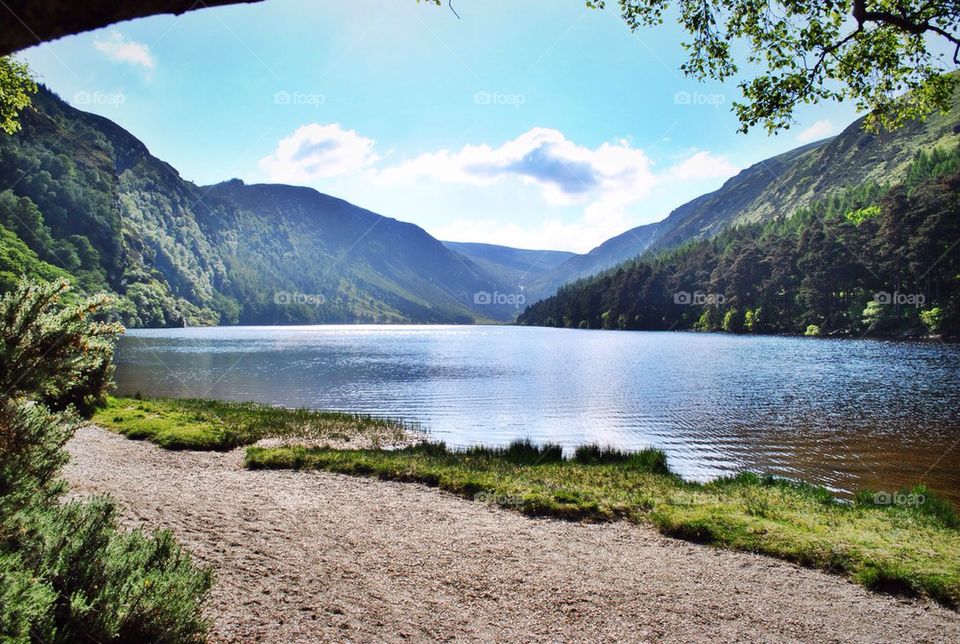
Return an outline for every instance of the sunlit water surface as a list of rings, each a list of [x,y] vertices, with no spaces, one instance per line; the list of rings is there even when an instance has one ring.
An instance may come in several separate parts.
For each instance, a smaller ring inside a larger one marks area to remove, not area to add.
[[[590,441],[630,449],[655,446],[666,450],[671,466],[685,477],[702,480],[745,469],[804,479],[844,493],[863,487],[888,490],[920,480],[960,503],[960,347],[921,343],[644,332],[608,332],[492,326],[313,326],[309,327],[234,327],[131,331],[120,341],[116,379],[120,393],[256,401],[275,405],[345,410],[413,420],[449,445],[502,444],[520,436],[572,446]]]

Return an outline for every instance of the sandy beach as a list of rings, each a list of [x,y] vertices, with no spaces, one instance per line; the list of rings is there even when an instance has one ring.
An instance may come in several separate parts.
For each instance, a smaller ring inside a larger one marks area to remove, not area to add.
[[[169,528],[198,560],[214,568],[218,579],[205,610],[213,622],[210,640],[223,642],[408,641],[863,641],[960,642],[960,614],[929,602],[872,593],[843,578],[761,556],[731,552],[663,537],[651,528],[620,522],[598,525],[529,518],[422,486],[314,472],[244,471],[241,452],[169,452],[89,425],[67,445],[72,459],[64,472],[75,495],[108,493],[119,503],[126,525]]]

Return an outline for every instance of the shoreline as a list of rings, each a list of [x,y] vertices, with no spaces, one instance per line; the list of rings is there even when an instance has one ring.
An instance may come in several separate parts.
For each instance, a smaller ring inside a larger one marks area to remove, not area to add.
[[[360,415],[201,400],[110,398],[92,420],[134,440],[147,440],[169,450],[203,450],[223,453],[245,446],[243,466],[250,470],[320,471],[437,487],[472,501],[480,500],[530,516],[585,522],[629,522],[651,526],[664,535],[734,550],[758,553],[847,576],[863,586],[877,591],[930,597],[951,608],[960,605],[960,518],[953,507],[921,485],[891,493],[860,491],[851,503],[844,503],[823,487],[746,472],[705,483],[686,481],[670,470],[665,452],[653,449],[631,452],[585,444],[568,455],[560,445],[515,441],[506,447],[449,450],[444,443],[414,442],[404,422]]]
[[[511,322],[489,322],[461,323],[397,322],[395,323],[344,323],[282,324],[266,325],[246,324],[224,325],[220,324],[185,326],[151,327],[126,327],[126,331],[168,331],[192,329],[252,329],[256,328],[273,329],[315,327],[416,327],[420,328],[441,327],[500,327],[567,330],[572,331],[608,331],[623,332],[712,334],[737,337],[806,338],[826,340],[869,340],[893,342],[941,343],[949,345],[960,344],[960,336],[954,336],[934,334],[920,335],[880,334],[841,334],[834,332],[817,335],[806,335],[802,333],[734,333],[720,330],[708,331],[693,329],[615,329],[562,327]]]
[[[169,451],[88,425],[67,445],[72,458],[65,471],[73,496],[109,493],[118,501],[126,525],[169,528],[200,561],[213,566],[219,576],[206,612],[213,621],[212,642],[268,641],[450,639],[507,641],[609,639],[684,641],[707,638],[719,641],[777,639],[954,641],[960,638],[960,614],[927,601],[873,593],[837,576],[759,555],[723,550],[664,537],[649,527],[622,521],[594,525],[532,518],[422,486],[319,472],[256,472],[241,468],[242,451],[211,452]]]

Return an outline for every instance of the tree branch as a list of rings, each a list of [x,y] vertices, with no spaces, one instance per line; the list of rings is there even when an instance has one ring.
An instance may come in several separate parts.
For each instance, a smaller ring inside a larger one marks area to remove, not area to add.
[[[890,25],[912,34],[919,35],[929,32],[936,33],[956,46],[952,60],[956,64],[960,64],[960,39],[941,28],[930,23],[930,18],[919,21],[904,14],[897,14],[885,11],[868,11],[865,4],[867,0],[854,0],[852,12],[853,17],[857,22],[859,28],[868,22]]]
[[[122,21],[159,14],[182,14],[189,11],[221,5],[254,3],[262,0],[138,0],[134,1],[98,0],[0,0],[0,11],[3,26],[0,32],[0,55],[6,55],[25,48],[65,36],[99,28]]]

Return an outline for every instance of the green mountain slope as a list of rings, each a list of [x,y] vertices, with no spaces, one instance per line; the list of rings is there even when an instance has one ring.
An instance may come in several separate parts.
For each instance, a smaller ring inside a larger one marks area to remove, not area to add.
[[[622,234],[609,239],[599,246],[584,254],[573,256],[552,269],[534,277],[529,286],[531,298],[536,299],[552,294],[560,285],[593,275],[639,255],[651,247],[657,239],[662,226],[658,223],[635,227]]]
[[[870,180],[798,208],[793,216],[729,227],[714,237],[689,241],[679,248],[635,260],[601,274],[563,287],[554,295],[527,308],[518,320],[524,324],[589,328],[670,330],[679,329],[761,333],[862,335],[960,335],[960,147],[956,140],[917,153],[901,173],[902,180],[893,186]]]
[[[568,260],[579,255],[575,253],[563,251],[521,249],[492,244],[444,241],[446,247],[467,258],[482,268],[489,274],[498,276],[502,282],[526,289],[529,285]]]
[[[0,183],[11,187],[0,195],[0,222],[7,230],[4,248],[27,247],[40,261],[69,273],[84,291],[109,290],[121,295],[118,315],[130,326],[165,326],[225,323],[406,322],[468,322],[512,319],[517,307],[487,302],[475,294],[510,289],[497,274],[490,274],[467,257],[453,252],[416,226],[387,218],[309,189],[277,185],[247,186],[237,180],[202,188],[182,179],[172,166],[152,156],[141,142],[110,120],[74,109],[43,88],[23,117],[23,130],[16,135],[0,137]]]
[[[911,123],[893,132],[870,134],[863,130],[863,119],[858,119],[837,136],[803,146],[747,167],[716,191],[701,196],[675,209],[662,221],[637,227],[613,238],[586,254],[570,259],[533,284],[531,290],[539,295],[548,295],[561,285],[607,269],[645,253],[656,253],[679,246],[689,240],[711,237],[730,226],[767,221],[791,215],[799,209],[842,192],[848,188],[873,182],[889,184],[902,180],[917,151],[950,144],[955,140],[954,128],[960,121],[960,93],[957,93],[950,113],[932,115],[924,121]]]
[[[52,281],[58,279],[71,277],[69,273],[40,259],[14,232],[0,224],[0,291],[11,290],[19,279],[24,276],[35,280]]]

